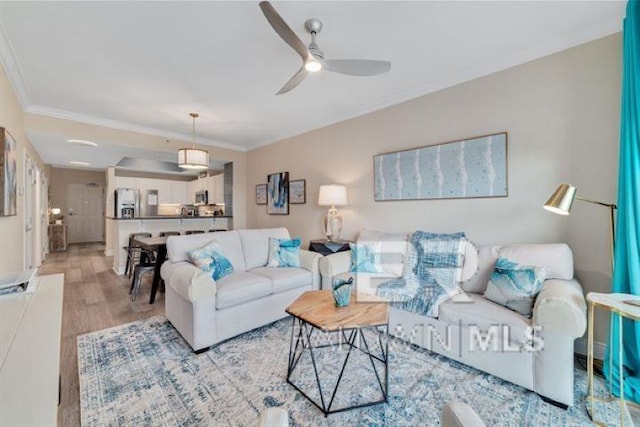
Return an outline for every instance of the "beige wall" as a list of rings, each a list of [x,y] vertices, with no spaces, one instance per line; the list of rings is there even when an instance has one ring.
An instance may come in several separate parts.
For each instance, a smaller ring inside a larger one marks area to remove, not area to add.
[[[94,171],[75,169],[51,167],[50,170],[51,183],[50,181],[50,201],[51,207],[57,207],[62,209],[63,215],[67,216],[67,184],[81,184],[94,183],[102,185],[106,190],[106,176],[104,171]]]
[[[607,290],[610,277],[607,235],[606,209],[577,203],[571,218],[562,217],[545,212],[541,206],[560,182],[573,182],[583,196],[613,202],[616,188],[621,60],[621,38],[619,34],[369,114],[248,152],[247,187],[253,192],[255,184],[264,183],[269,173],[289,170],[291,179],[307,179],[307,204],[290,206],[290,216],[268,216],[265,206],[255,206],[253,193],[248,202],[247,217],[249,227],[287,226],[292,234],[308,240],[322,237],[321,220],[327,209],[317,206],[318,188],[320,184],[339,183],[348,186],[349,205],[341,210],[345,221],[344,238],[353,239],[361,228],[400,231],[424,230],[442,232],[465,231],[470,239],[479,243],[543,242],[567,241],[575,252],[577,274],[586,290]],[[373,201],[373,176],[372,157],[376,154],[492,133],[502,131],[509,132],[508,176],[509,198],[380,202]],[[597,340],[606,340],[606,321],[598,321]]]
[[[42,171],[46,173],[44,166],[38,155],[33,149],[25,134],[23,118],[23,111],[9,82],[2,67],[0,67],[0,127],[5,127],[15,138],[18,146],[17,181],[18,190],[17,207],[17,216],[0,217],[0,263],[0,275],[15,271],[22,270],[24,266],[24,232],[25,228],[24,213],[24,164],[25,152],[32,159]]]

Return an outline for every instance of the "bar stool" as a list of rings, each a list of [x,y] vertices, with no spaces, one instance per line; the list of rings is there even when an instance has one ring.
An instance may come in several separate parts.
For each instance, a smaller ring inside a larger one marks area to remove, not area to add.
[[[205,231],[203,230],[187,230],[185,233],[186,235],[199,234],[205,233]]]
[[[136,265],[134,271],[134,275],[129,293],[131,294],[131,300],[134,302],[138,294],[141,282],[143,276],[148,273],[153,273],[155,269],[155,263],[141,263]]]
[[[130,234],[129,239],[128,246],[122,248],[127,252],[127,258],[125,270],[125,275],[130,278],[134,268],[135,263],[139,261],[143,253],[148,256],[149,256],[148,252],[143,250],[140,246],[134,244],[134,240],[138,237],[142,238],[145,237],[152,237],[151,233],[141,232],[139,233],[134,233]]]
[[[178,236],[182,234],[178,231],[164,231],[159,233],[159,237],[172,236]]]

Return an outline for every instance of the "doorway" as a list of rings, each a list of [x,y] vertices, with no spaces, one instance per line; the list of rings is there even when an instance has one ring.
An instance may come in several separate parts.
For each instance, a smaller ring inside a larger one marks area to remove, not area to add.
[[[68,237],[68,243],[78,243],[99,242],[104,241],[104,207],[103,186],[95,183],[87,184],[67,184],[67,216],[66,220]]]

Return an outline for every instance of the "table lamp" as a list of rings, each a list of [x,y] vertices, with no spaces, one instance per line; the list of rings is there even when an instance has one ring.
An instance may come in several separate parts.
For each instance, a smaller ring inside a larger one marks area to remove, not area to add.
[[[347,196],[346,187],[342,185],[322,185],[320,187],[318,203],[321,206],[330,206],[326,216],[324,217],[323,222],[324,230],[328,240],[334,242],[339,240],[342,228],[343,220],[335,206],[345,206],[347,203]]]

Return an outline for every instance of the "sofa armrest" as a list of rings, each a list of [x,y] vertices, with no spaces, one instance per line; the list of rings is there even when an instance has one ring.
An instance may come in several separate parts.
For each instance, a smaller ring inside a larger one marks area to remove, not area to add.
[[[541,290],[536,299],[533,310],[533,325],[542,326],[543,332],[572,337],[577,338],[582,336],[586,329],[586,304],[583,292],[581,286],[575,279],[571,280],[549,279],[544,282]]]
[[[320,261],[319,266],[322,277],[329,279],[336,275],[350,271],[351,265],[351,251],[343,251],[323,257]]]
[[[192,302],[214,297],[216,293],[216,283],[211,276],[189,262],[183,262],[173,263],[166,260],[161,269],[161,275],[165,282],[166,286],[170,286],[173,290],[186,300]]]
[[[318,253],[300,249],[300,255],[301,267],[308,270],[312,272],[313,276],[313,289],[319,289],[320,285],[320,277],[319,262],[322,257],[323,256]]]

